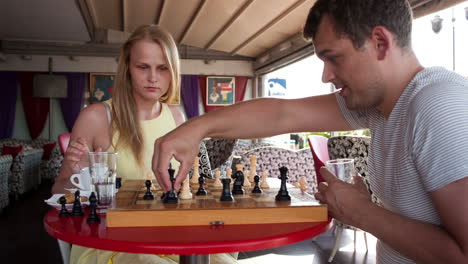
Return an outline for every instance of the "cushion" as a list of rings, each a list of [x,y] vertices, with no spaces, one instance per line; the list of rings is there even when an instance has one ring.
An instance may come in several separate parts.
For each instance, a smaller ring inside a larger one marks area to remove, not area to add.
[[[49,144],[44,144],[43,147],[44,152],[43,153],[42,160],[49,160],[53,149],[56,145],[56,143],[47,143]]]
[[[3,148],[2,155],[12,155],[13,159],[23,150],[23,146],[19,145],[20,146],[4,146]]]

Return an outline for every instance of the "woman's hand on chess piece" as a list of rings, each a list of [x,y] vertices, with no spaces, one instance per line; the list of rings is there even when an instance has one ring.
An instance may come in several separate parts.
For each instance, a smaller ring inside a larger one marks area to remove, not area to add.
[[[318,190],[314,197],[321,202],[327,204],[330,215],[334,218],[346,224],[354,226],[359,228],[362,222],[360,218],[365,215],[366,206],[374,206],[371,200],[370,195],[365,184],[360,176],[354,176],[354,183],[347,183],[336,178],[329,170],[323,167],[319,171],[326,182],[319,183]]]

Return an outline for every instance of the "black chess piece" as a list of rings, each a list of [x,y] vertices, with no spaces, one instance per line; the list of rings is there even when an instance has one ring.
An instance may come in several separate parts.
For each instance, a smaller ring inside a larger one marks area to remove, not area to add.
[[[179,200],[175,191],[174,188],[175,177],[174,176],[175,171],[172,167],[170,163],[168,171],[170,177],[171,185],[171,190],[167,192],[163,199],[163,203],[173,204],[177,204],[179,201]]]
[[[151,191],[151,187],[152,183],[151,180],[146,180],[145,185],[147,189],[143,197],[143,200],[154,200],[154,196]]]
[[[230,185],[231,179],[226,178],[222,178],[221,181],[223,185],[223,189],[221,194],[220,201],[234,201],[234,199],[231,192],[230,187]]]
[[[240,195],[244,194],[243,183],[244,185],[244,175],[242,171],[236,171],[232,177],[233,178],[235,179],[233,186],[232,194],[236,195]]]
[[[204,175],[200,175],[199,180],[198,178],[199,186],[198,191],[196,193],[197,196],[203,196],[207,195],[207,192],[204,187],[205,177]]]
[[[66,208],[66,200],[65,196],[61,196],[63,197],[60,197],[59,201],[61,205],[61,209],[58,216],[60,217],[65,216],[69,216],[71,215],[69,211]]]
[[[254,175],[254,179],[255,185],[252,191],[252,193],[262,193],[262,189],[259,186],[260,177],[256,175],[255,177]]]
[[[286,183],[287,179],[288,179],[287,175],[288,169],[284,166],[280,168],[279,167],[280,173],[279,179],[281,179],[281,185],[278,193],[275,198],[276,201],[290,201],[291,199],[287,190]]]
[[[121,185],[121,182],[122,178],[121,177],[117,177],[116,180],[116,187],[115,185],[116,189],[120,189]]]
[[[89,198],[90,206],[90,213],[87,219],[87,222],[91,223],[95,223],[100,222],[100,218],[97,213],[96,211],[97,207],[97,198],[94,192],[92,192]]]
[[[80,198],[80,192],[78,189],[75,193],[75,201],[74,201],[71,215],[74,216],[83,216],[84,214],[83,210],[82,209]]]

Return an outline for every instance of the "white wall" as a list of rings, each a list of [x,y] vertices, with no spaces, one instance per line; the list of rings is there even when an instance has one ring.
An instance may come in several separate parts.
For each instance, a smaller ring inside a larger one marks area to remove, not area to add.
[[[117,66],[117,62],[115,58],[105,57],[79,57],[71,58],[64,56],[55,56],[31,55],[29,59],[23,59],[21,55],[2,54],[6,56],[0,58],[0,71],[48,71],[48,58],[53,57],[53,72],[99,72],[104,73],[111,72],[115,72]],[[207,61],[199,60],[181,60],[181,74],[204,75],[247,76],[253,76],[252,62],[227,60],[226,61],[216,60]],[[30,139],[22,103],[20,91],[18,91],[16,110],[16,114],[13,132],[13,138]],[[68,132],[63,119],[58,99],[51,99],[52,119],[50,138],[56,140],[59,134]],[[244,99],[248,100],[252,98],[252,80],[249,80]],[[45,127],[39,138],[49,138],[49,120],[46,121]],[[200,114],[204,113],[201,96],[199,93],[199,104]],[[179,107],[183,112],[183,105]]]

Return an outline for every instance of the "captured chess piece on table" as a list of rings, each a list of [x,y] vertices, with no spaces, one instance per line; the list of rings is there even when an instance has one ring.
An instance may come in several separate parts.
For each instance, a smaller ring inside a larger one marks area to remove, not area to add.
[[[143,197],[143,200],[154,200],[154,195],[152,194],[151,187],[152,183],[151,180],[146,180],[145,183],[146,188],[147,188],[145,193]]]
[[[59,200],[61,205],[61,209],[59,213],[59,217],[65,216],[69,216],[72,214],[67,210],[66,205],[66,200],[65,196],[61,196]]]
[[[90,213],[87,219],[87,222],[94,223],[100,222],[100,218],[97,213],[97,200],[96,196],[94,192],[92,192],[89,198],[90,206]]]
[[[80,191],[78,189],[75,193],[75,200],[73,204],[72,212],[72,216],[83,216],[84,214],[81,203],[80,195]]]
[[[275,200],[278,201],[290,201],[291,199],[287,189],[286,182],[288,178],[287,175],[288,169],[284,166],[280,168],[279,167],[280,173],[279,179],[281,180],[281,185],[277,195],[276,194]]]

